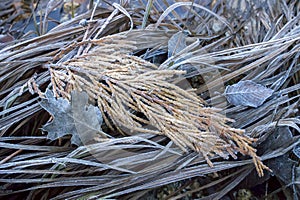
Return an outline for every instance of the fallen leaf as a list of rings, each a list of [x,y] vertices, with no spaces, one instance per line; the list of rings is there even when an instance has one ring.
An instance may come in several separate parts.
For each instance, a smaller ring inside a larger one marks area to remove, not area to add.
[[[300,144],[299,144],[293,148],[293,152],[298,158],[299,160],[300,158]]]
[[[272,95],[274,91],[260,84],[258,84],[250,80],[245,80],[247,81],[241,81],[231,86],[227,86],[224,93],[229,103],[234,105],[236,106],[240,105],[245,106],[255,107],[255,108],[263,104],[267,98],[268,98]]]
[[[270,152],[278,151],[280,148],[282,152],[297,140],[297,138],[293,136],[292,131],[291,133],[290,129],[286,126],[282,127],[279,127],[263,142],[259,145],[260,147],[258,150],[258,154],[262,154],[262,153],[266,154]],[[267,164],[272,170],[274,175],[278,178],[282,180],[285,184],[289,184],[292,180],[293,172],[292,173],[293,167],[298,163],[293,160],[290,159],[289,153],[285,153],[284,155],[279,156],[272,159],[268,160]]]
[[[102,116],[99,108],[91,105],[88,106],[88,97],[86,93],[80,93],[76,91],[71,93],[71,104],[68,100],[61,98],[56,99],[51,91],[47,89],[45,93],[46,98],[40,102],[41,107],[53,116],[53,120],[42,127],[42,130],[48,132],[48,139],[53,140],[57,139],[66,135],[72,134],[71,143],[79,146],[88,142],[94,139],[95,134],[99,133],[103,133],[101,129],[102,120]]]
[[[171,37],[168,42],[168,57],[170,57],[177,54],[187,46],[186,41],[186,34],[182,32],[178,32]]]

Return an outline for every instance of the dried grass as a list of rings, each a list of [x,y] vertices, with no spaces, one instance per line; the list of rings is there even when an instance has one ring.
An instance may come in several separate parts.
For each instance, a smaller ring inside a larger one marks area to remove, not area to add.
[[[24,37],[5,44],[0,51],[0,136],[0,180],[3,184],[0,196],[23,198],[25,193],[28,199],[127,198],[143,197],[155,189],[172,183],[190,179],[203,181],[201,186],[191,194],[213,187],[215,193],[207,193],[206,198],[221,198],[246,179],[254,177],[251,172],[255,167],[252,160],[238,154],[238,160],[224,160],[219,158],[231,152],[237,151],[252,156],[259,166],[263,166],[250,145],[253,141],[250,137],[257,137],[256,145],[261,161],[267,162],[271,160],[286,155],[299,143],[299,66],[299,11],[300,3],[296,1],[250,1],[215,1],[192,8],[190,3],[180,3],[168,5],[166,1],[154,1],[148,14],[147,29],[118,34],[122,30],[130,30],[130,18],[121,12],[123,7],[131,17],[136,27],[146,23],[142,10],[146,8],[145,2],[133,5],[121,4],[112,16],[112,10],[96,9],[93,20],[89,21],[86,28],[78,24],[81,19],[89,19],[92,12],[87,12],[59,25],[43,35],[32,38]],[[106,125],[123,133],[127,128],[135,132],[130,135],[123,136],[112,130],[113,138],[85,146],[75,147],[70,144],[70,138],[66,137],[50,142],[41,132],[40,128],[49,119],[49,115],[41,109],[38,103],[39,96],[30,94],[36,91],[43,91],[48,87],[52,88],[56,95],[70,99],[69,92],[74,88],[87,91],[91,99],[95,99],[104,114]],[[210,96],[208,90],[219,87],[220,83],[231,84],[241,80],[252,80],[275,90],[273,97],[258,108],[223,106],[224,98],[221,94]],[[168,41],[173,34],[182,29],[188,30],[192,35],[188,38],[192,44],[178,54],[166,60],[158,67],[143,59],[155,59],[159,51],[167,52]],[[194,92],[181,89],[174,84],[182,75],[193,79],[200,74],[205,78],[205,83],[197,87],[197,93],[202,95],[208,103],[214,102],[215,107],[224,108],[221,113],[226,114],[226,118],[204,103]],[[280,127],[292,127],[295,137],[269,151],[262,151],[263,142]],[[3,22],[9,24],[16,18],[13,1],[7,0],[3,4],[8,16]],[[195,69],[184,74],[180,69],[183,64],[192,65]],[[292,181],[286,184],[291,188],[293,195],[298,195],[296,183]],[[180,194],[177,187],[178,192],[167,197],[177,199],[189,193]],[[214,72],[217,68],[222,78],[215,78]],[[239,135],[241,129],[245,129],[248,137]],[[212,173],[219,174],[212,182],[209,177]],[[99,64],[103,68],[95,67],[90,62]],[[136,111],[143,112],[143,116],[135,115]],[[171,14],[162,13],[168,7]],[[229,141],[235,141],[225,149]],[[211,153],[218,154],[208,159]],[[146,125],[156,127],[150,130]],[[114,98],[113,105],[108,99]],[[188,149],[197,150],[184,153]],[[269,178],[268,171],[264,179]],[[206,135],[213,139],[208,141]],[[231,124],[229,118],[235,121]],[[176,4],[180,6],[174,10]],[[157,29],[153,28],[156,22]],[[207,161],[213,165],[207,165]]]

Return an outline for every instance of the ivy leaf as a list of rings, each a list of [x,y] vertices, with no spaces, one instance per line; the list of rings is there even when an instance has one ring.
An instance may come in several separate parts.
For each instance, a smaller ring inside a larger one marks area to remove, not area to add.
[[[48,139],[53,140],[57,139],[66,135],[72,134],[71,143],[79,146],[87,143],[94,139],[98,133],[103,133],[101,129],[101,125],[103,120],[99,108],[88,104],[88,95],[85,93],[81,93],[74,90],[71,94],[71,102],[65,99],[61,98],[56,99],[51,91],[47,89],[45,93],[46,98],[40,102],[41,107],[53,116],[53,120],[45,124],[41,129],[48,132]]]
[[[250,80],[245,80],[247,81],[241,81],[231,86],[227,86],[224,93],[229,103],[230,103],[236,106],[240,105],[245,106],[255,107],[255,108],[263,104],[267,98],[268,98],[272,95],[274,91],[260,84],[258,84]]]

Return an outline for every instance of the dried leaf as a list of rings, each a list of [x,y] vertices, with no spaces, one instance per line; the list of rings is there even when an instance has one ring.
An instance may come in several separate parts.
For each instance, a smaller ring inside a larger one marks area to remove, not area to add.
[[[189,58],[193,56],[190,54],[186,55],[183,57],[178,57],[179,53],[181,55],[186,54],[182,52],[188,52],[195,47],[196,43],[198,47],[198,42],[193,43],[191,44],[187,44],[187,33],[183,31],[182,31],[175,34],[169,39],[168,44],[168,62],[167,66],[173,66],[179,65],[177,69],[185,71],[190,74],[198,68],[198,67],[193,64],[189,63],[180,63],[183,61]]]
[[[300,144],[299,144],[293,148],[293,152],[300,160]]]
[[[279,127],[259,146],[263,147],[258,151],[261,152],[273,152],[277,150],[278,149],[282,149],[282,151],[295,141],[297,141],[296,137],[294,137],[292,133],[287,126],[283,127]],[[268,161],[268,165],[272,170],[275,176],[281,179],[285,184],[289,184],[292,180],[292,172],[293,166],[297,163],[289,158],[289,153],[284,154],[284,155],[271,159]]]
[[[247,81],[241,81],[231,86],[227,86],[225,91],[225,95],[229,103],[230,103],[236,106],[240,105],[245,106],[257,107],[263,104],[266,99],[270,97],[273,93],[273,90],[266,87],[262,85],[256,83],[250,80],[245,80]]]
[[[41,101],[40,104],[43,108],[53,116],[53,121],[44,125],[42,129],[48,132],[48,139],[53,140],[57,139],[66,135],[71,134],[72,136],[71,142],[76,145],[80,145],[87,142],[92,138],[94,133],[101,132],[102,117],[101,113],[98,108],[91,105],[87,107],[88,97],[86,93],[79,93],[75,91],[71,93],[71,104],[68,100],[61,98],[56,99],[53,94],[50,90],[46,90],[45,94],[46,98]]]
[[[168,57],[170,57],[177,54],[187,46],[186,41],[186,34],[183,32],[178,32],[172,36],[168,42]]]

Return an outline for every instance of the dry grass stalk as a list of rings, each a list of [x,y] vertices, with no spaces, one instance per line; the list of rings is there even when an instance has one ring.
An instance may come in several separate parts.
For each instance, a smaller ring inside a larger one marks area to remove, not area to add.
[[[192,91],[186,91],[172,83],[171,79],[185,73],[184,71],[174,70],[157,70],[156,66],[136,56],[128,55],[135,49],[134,42],[126,40],[125,36],[115,35],[92,41],[95,47],[87,53],[81,56],[58,65],[52,65],[50,68],[51,80],[54,93],[57,97],[61,96],[69,99],[71,90],[86,91],[91,100],[96,100],[99,107],[103,114],[106,124],[112,129],[116,129],[121,132],[139,132],[159,134],[167,136],[185,152],[189,148],[202,154],[210,166],[214,166],[208,157],[216,154],[226,159],[230,155],[235,158],[237,152],[251,156],[259,176],[263,176],[263,169],[271,170],[264,165],[256,154],[256,149],[250,146],[255,140],[244,135],[244,131],[230,127],[226,123],[231,120],[220,114],[216,109],[205,106],[205,102]]]

